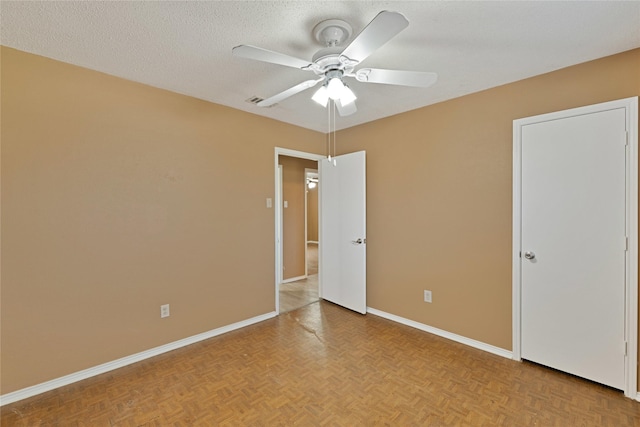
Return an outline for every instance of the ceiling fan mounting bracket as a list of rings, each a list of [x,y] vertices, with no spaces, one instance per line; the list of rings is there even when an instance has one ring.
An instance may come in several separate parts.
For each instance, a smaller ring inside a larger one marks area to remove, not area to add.
[[[350,38],[352,33],[352,27],[345,21],[337,19],[330,19],[321,22],[316,25],[313,30],[314,38],[325,47],[333,47],[341,45],[346,40]]]

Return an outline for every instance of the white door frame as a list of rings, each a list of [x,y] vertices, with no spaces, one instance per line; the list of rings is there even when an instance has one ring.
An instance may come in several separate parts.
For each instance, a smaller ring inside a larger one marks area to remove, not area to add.
[[[625,318],[625,339],[628,346],[625,361],[625,396],[640,400],[640,394],[637,390],[638,324],[638,129],[638,97],[624,99],[515,120],[513,124],[513,230],[512,263],[512,302],[513,360],[521,361],[521,260],[520,256],[521,246],[521,143],[521,131],[523,126],[540,122],[622,108],[626,108],[627,137],[626,198],[626,231],[628,238],[628,249],[626,253],[625,292],[626,297]]]
[[[282,280],[282,196],[281,179],[279,165],[279,156],[281,155],[309,160],[318,161],[326,158],[326,156],[317,154],[299,151],[285,148],[275,147],[274,163],[275,187],[275,201],[274,205],[275,209],[275,311],[280,314],[279,299],[279,286]],[[318,286],[320,291],[322,285],[319,278]]]
[[[283,243],[282,245],[283,237],[283,211],[281,207],[283,196],[283,166],[278,164],[276,171],[275,211],[276,227],[276,251],[275,255],[276,263],[276,284],[279,285],[283,280]],[[275,291],[279,291],[277,287]],[[278,307],[276,304],[276,311]]]

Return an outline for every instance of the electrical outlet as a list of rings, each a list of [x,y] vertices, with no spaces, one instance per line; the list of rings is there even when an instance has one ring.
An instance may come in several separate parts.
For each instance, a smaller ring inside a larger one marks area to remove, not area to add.
[[[424,290],[424,302],[432,303],[432,292],[429,290]]]
[[[160,310],[161,314],[161,318],[169,317],[170,315],[170,305],[168,304],[163,304],[165,305],[161,305]]]

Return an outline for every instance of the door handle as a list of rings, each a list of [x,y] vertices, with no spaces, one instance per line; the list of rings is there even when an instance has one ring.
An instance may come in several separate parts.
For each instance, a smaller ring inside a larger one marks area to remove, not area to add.
[[[351,241],[351,243],[355,245],[359,245],[364,243],[363,239],[359,238],[356,240]]]
[[[535,259],[535,253],[531,251],[528,251],[524,253],[524,257],[527,259],[531,260]]]

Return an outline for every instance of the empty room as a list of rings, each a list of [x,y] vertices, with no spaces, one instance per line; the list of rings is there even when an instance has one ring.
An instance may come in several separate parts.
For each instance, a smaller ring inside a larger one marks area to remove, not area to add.
[[[0,6],[0,146],[1,163],[0,296],[0,426],[370,426],[640,426],[640,386],[638,366],[638,98],[640,94],[640,1],[162,1],[1,1]]]

